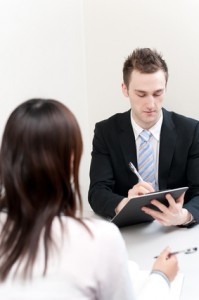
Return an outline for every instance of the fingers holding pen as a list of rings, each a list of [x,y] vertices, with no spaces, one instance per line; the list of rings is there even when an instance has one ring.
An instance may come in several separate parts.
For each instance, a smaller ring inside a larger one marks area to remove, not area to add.
[[[171,253],[171,249],[168,247],[162,251],[156,260],[153,266],[152,270],[160,271],[164,273],[166,275],[170,282],[173,281],[173,280],[177,274],[178,270],[179,270],[178,261],[176,255],[172,254]]]
[[[148,193],[153,192],[154,192],[154,190],[150,184],[146,182],[142,181],[133,186],[133,188],[128,191],[128,197],[121,200],[121,201],[117,206],[115,209],[116,214],[119,213],[128,202],[131,199]]]
[[[133,186],[133,188],[128,191],[128,199],[129,199],[142,195],[149,193],[154,192],[154,191],[153,187],[148,183],[143,181],[141,182],[140,182]]]

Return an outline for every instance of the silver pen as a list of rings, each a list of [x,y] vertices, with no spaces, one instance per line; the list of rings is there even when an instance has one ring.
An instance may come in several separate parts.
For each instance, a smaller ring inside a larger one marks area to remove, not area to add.
[[[138,172],[136,168],[135,167],[132,162],[129,162],[129,167],[132,172],[138,177],[139,181],[144,181],[141,176]]]
[[[169,257],[173,255],[179,254],[182,253],[187,254],[191,254],[197,251],[198,248],[196,247],[192,247],[194,248],[183,249],[185,250],[180,250],[169,253]],[[158,256],[153,257],[156,258],[158,258]]]

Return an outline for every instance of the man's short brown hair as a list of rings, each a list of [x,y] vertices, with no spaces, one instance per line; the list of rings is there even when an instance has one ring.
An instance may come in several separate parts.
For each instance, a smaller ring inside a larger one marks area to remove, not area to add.
[[[168,79],[168,68],[166,63],[163,59],[161,54],[159,54],[156,50],[152,50],[149,48],[142,48],[140,49],[138,48],[133,51],[133,53],[128,56],[124,63],[123,70],[123,80],[128,89],[130,81],[130,78],[133,71],[133,70],[137,70],[141,73],[148,73],[148,74],[156,72],[159,70],[161,70],[165,73],[166,83]]]

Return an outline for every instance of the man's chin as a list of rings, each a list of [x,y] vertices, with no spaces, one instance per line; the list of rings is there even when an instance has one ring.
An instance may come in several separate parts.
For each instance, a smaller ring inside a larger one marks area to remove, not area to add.
[[[149,116],[147,117],[146,117],[142,119],[142,123],[144,124],[145,128],[150,128],[155,125],[158,121],[158,118],[153,116]]]

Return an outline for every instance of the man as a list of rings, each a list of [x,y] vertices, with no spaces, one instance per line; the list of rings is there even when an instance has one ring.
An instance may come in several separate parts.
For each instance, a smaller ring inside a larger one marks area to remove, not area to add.
[[[165,226],[178,225],[189,227],[199,222],[199,122],[193,119],[166,110],[162,108],[168,77],[168,68],[161,55],[154,50],[146,48],[135,50],[126,60],[123,67],[123,79],[122,90],[124,95],[130,99],[131,110],[124,113],[117,114],[103,121],[96,124],[94,137],[90,175],[89,201],[91,206],[96,213],[110,219],[123,208],[132,197],[157,190],[169,189],[188,186],[189,190],[175,201],[170,194],[166,196],[170,207],[165,206],[156,200],[151,201],[161,211],[157,211],[144,207],[143,211],[151,216]],[[143,131],[150,135],[150,145],[152,152],[153,179],[138,182],[138,177],[128,168],[130,160],[140,172],[142,167],[138,165],[139,153],[142,141],[141,135]]]

